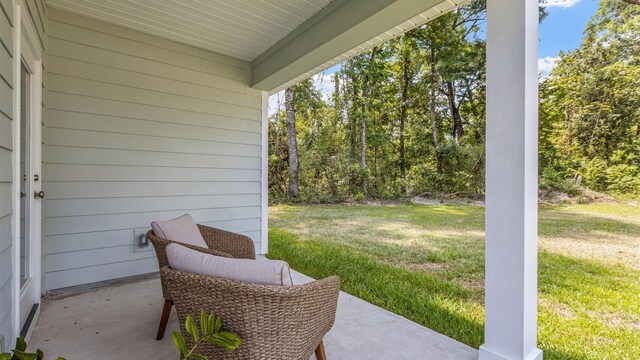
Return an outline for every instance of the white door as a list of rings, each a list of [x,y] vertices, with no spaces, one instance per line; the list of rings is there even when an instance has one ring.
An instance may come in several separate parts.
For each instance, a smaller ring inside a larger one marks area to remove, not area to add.
[[[41,286],[41,205],[44,194],[41,185],[41,135],[42,131],[41,110],[41,89],[42,85],[41,70],[41,62],[38,57],[39,49],[32,46],[33,42],[28,40],[28,32],[23,32],[21,42],[21,54],[19,68],[19,109],[20,139],[19,160],[20,191],[19,260],[17,264],[19,277],[19,324],[21,336],[28,337],[30,331],[35,323],[39,309]]]

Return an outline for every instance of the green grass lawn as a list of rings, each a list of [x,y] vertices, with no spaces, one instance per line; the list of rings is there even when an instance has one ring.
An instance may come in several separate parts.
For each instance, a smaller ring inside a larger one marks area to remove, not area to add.
[[[341,278],[343,290],[476,348],[482,344],[484,315],[484,208],[470,205],[304,206],[280,206],[270,207],[269,258],[287,260],[294,269],[316,278],[337,274]],[[640,353],[640,207],[632,204],[592,204],[564,206],[544,206],[540,208],[539,235],[539,346],[545,351],[545,359],[637,359]]]

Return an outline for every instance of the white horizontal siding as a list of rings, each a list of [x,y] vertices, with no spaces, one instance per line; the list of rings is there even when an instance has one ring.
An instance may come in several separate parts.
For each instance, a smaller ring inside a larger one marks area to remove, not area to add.
[[[46,23],[46,17],[43,12],[44,10],[44,3],[40,0],[20,0],[23,4],[23,9],[27,11],[30,19],[36,30],[39,43],[44,53],[47,47],[46,30],[47,30]]]
[[[164,47],[157,44],[147,44],[146,42],[137,40],[124,34],[118,35],[112,32],[113,27],[107,26],[103,23],[98,25],[92,20],[80,20],[77,16],[62,12],[52,11],[49,25],[52,38],[60,39],[90,46],[100,44],[99,48],[117,53],[122,53],[150,61],[159,62],[173,65],[227,78],[234,80],[243,78],[248,75],[249,65],[238,60],[231,63],[225,63],[202,57],[194,51],[185,50],[184,52],[177,51],[169,46]],[[127,35],[136,32],[124,30]],[[50,53],[56,54],[55,50]]]
[[[172,196],[191,197],[217,195],[225,195],[260,194],[260,182],[245,181],[240,182],[232,181],[190,181],[186,182],[158,181],[113,181],[109,182],[103,181],[69,181],[47,182],[49,192],[45,201],[71,199],[118,198],[125,198],[142,197],[155,198]]]
[[[154,256],[149,258],[139,259],[118,261],[107,264],[79,267],[62,271],[50,272],[46,272],[46,285],[49,290],[90,283],[130,276],[133,274],[139,274],[150,273],[158,270],[157,261]]]
[[[66,181],[116,181],[120,182],[135,181],[151,182],[160,181],[205,182],[216,182],[220,181],[227,182],[260,181],[260,170],[230,169],[222,171],[218,169],[194,168],[187,170],[183,168],[176,168],[172,171],[170,167],[156,166],[149,166],[141,164],[129,166],[84,164],[51,164],[47,162],[45,168],[49,182]],[[55,192],[52,196],[56,196]]]
[[[255,205],[259,200],[260,194],[225,195],[210,195],[157,197],[143,198],[139,197],[121,198],[96,198],[51,200],[47,201],[45,207],[49,216],[56,217],[70,217],[92,215],[103,215],[142,212],[152,208],[157,211],[187,210],[220,208],[245,207]]]
[[[0,251],[0,264],[6,264],[11,265],[11,248],[10,246]],[[0,284],[5,285],[5,283],[11,280],[12,276],[12,271],[4,271],[0,273]],[[2,311],[6,311],[6,309],[11,307],[11,302],[5,303],[4,301],[2,304]],[[7,296],[5,293],[1,296]],[[10,270],[10,265],[9,268]]]
[[[0,78],[6,82],[9,86],[13,86],[13,80],[12,57],[9,51],[3,46],[0,45]]]
[[[0,113],[6,117],[12,117],[13,111],[13,100],[12,96],[13,90],[11,86],[3,79],[0,79]]]
[[[59,93],[77,95],[110,100],[134,104],[152,106],[161,109],[165,108],[185,111],[207,115],[213,115],[248,120],[254,119],[260,116],[260,107],[256,108],[202,99],[133,87],[128,85],[116,85],[104,82],[89,80],[51,73],[48,73],[49,91]]]
[[[7,14],[3,11],[1,15],[0,22],[0,45],[4,47],[7,52],[11,55],[13,55],[14,48],[13,47],[12,26],[12,22],[8,21]],[[6,7],[11,1],[6,1],[2,3]],[[3,10],[5,9],[3,6]]]
[[[93,232],[88,237],[86,233],[56,235],[48,236],[45,245],[44,251],[49,254],[70,253],[86,250],[92,250],[104,248],[125,246],[132,247],[130,239],[132,231],[131,229],[125,229],[123,230],[109,230]],[[250,236],[259,231],[260,225],[258,219],[243,219],[237,220],[210,222],[204,223],[216,227],[224,227],[225,229]]]
[[[169,114],[160,112],[156,114],[147,112],[145,108],[140,109],[140,115],[145,116],[138,118],[136,113],[127,113],[128,108],[115,110],[110,113],[98,114],[83,112],[82,108],[74,107],[72,102],[67,108],[63,108],[64,102],[73,97],[61,95],[55,98],[63,102],[55,102],[59,108],[55,109],[50,107],[47,119],[48,123],[51,127],[98,131],[113,133],[120,133],[150,136],[187,139],[211,141],[212,134],[220,135],[220,130],[227,130],[224,139],[215,139],[215,143],[231,143],[236,137],[236,142],[243,138],[239,134],[244,132],[260,134],[260,124],[250,121],[211,116],[207,117],[185,113],[178,113],[173,117]],[[101,102],[85,97],[83,101],[95,105],[94,109],[98,110],[103,108],[108,109],[108,105],[125,105],[117,102]],[[131,107],[134,111],[139,109]]]
[[[8,342],[12,333],[11,318],[11,311],[12,297],[11,299],[12,290],[11,288],[12,284],[11,277],[8,277],[6,281],[0,285],[0,304],[3,304],[0,307],[0,334],[4,335],[5,339],[5,344],[8,345],[7,341]],[[0,253],[0,258],[4,257]],[[10,256],[9,259],[10,262]]]
[[[223,84],[214,83],[207,86],[202,81],[193,83],[184,79],[167,78],[165,74],[158,76],[160,74],[147,74],[129,70],[130,65],[122,69],[113,66],[116,64],[101,62],[108,65],[97,64],[70,58],[68,53],[62,56],[52,55],[49,61],[49,73],[69,76],[111,84],[125,85],[138,88],[138,87],[155,92],[159,92],[202,99],[222,103],[233,104],[258,109],[261,105],[255,96],[242,94],[244,90],[237,93],[224,89]],[[80,46],[71,42],[70,46]]]
[[[48,146],[112,149],[139,151],[167,152],[204,155],[221,155],[250,158],[260,157],[260,147],[252,144],[253,141],[251,137],[244,139],[245,143],[236,143],[225,141],[210,141],[212,135],[219,136],[221,131],[217,130],[209,131],[210,135],[202,134],[202,129],[191,129],[191,132],[180,137],[157,136],[144,134],[145,129],[141,128],[137,134],[97,130],[71,129],[55,127],[49,120],[49,126],[47,130],[47,142]],[[198,139],[187,138],[186,136],[194,137]],[[108,126],[111,122],[103,124]],[[156,124],[148,124],[152,126]]]
[[[0,0],[0,11],[2,11],[4,16],[7,20],[7,24],[13,25],[13,0]]]
[[[44,202],[45,264],[47,290],[157,271],[154,251],[134,251],[133,231],[148,228],[151,222],[190,213],[198,222],[251,236],[259,250],[261,235],[261,133],[262,105],[261,92],[248,88],[249,65],[241,61],[86,18],[50,9],[48,38],[49,49],[44,164],[47,197]]]
[[[150,75],[156,76],[160,79],[171,79],[237,93],[244,94],[258,93],[258,91],[249,88],[244,84],[239,83],[232,79],[226,77],[224,73],[209,73],[171,63],[167,63],[160,57],[148,59],[126,53],[115,52],[108,49],[97,48],[93,47],[91,42],[82,43],[50,37],[49,41],[52,48],[49,55],[108,67]],[[154,61],[154,68],[145,67],[148,61]]]
[[[48,164],[68,164],[124,166],[138,166],[144,164],[148,166],[178,169],[185,168],[228,169],[254,169],[260,164],[260,158],[248,156],[216,155],[165,151],[95,148],[84,147],[47,145],[46,151]]]
[[[201,209],[199,209],[160,211],[149,208],[146,212],[130,213],[125,212],[116,214],[73,216],[67,217],[54,217],[48,215],[45,221],[46,235],[58,235],[78,233],[89,233],[99,231],[103,231],[121,229],[131,229],[143,227],[148,227],[151,222],[160,219],[168,219],[180,216],[188,211],[198,222],[234,220],[254,218],[260,218],[260,205],[252,206]],[[133,236],[130,243],[133,245]]]
[[[12,186],[11,182],[0,182],[0,217],[8,216],[12,214]]]
[[[230,124],[237,122],[238,130],[228,130],[220,140],[234,142],[240,142],[247,137],[259,139],[259,135],[250,136],[242,134],[246,125],[246,120],[214,114],[207,114],[185,110],[168,108],[125,101],[117,101],[96,97],[48,91],[47,95],[49,103],[48,110],[61,110],[78,113],[132,119],[134,123],[136,119],[148,120],[160,123],[180,124],[205,128],[224,129],[231,128]],[[152,134],[155,130],[150,128],[158,125],[150,123],[149,130]],[[188,132],[183,128],[183,134],[188,134],[193,131]]]

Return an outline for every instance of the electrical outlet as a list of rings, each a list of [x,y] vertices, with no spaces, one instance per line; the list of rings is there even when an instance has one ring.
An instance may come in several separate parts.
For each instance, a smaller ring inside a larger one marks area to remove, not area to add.
[[[147,228],[138,228],[133,230],[134,252],[140,252],[153,251],[153,247],[150,242],[146,237],[146,234],[149,229]]]

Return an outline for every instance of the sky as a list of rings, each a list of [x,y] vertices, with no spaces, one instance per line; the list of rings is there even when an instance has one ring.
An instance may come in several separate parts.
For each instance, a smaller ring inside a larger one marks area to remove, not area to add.
[[[544,76],[548,75],[558,58],[558,55],[562,50],[567,51],[573,50],[579,46],[581,42],[584,28],[591,17],[596,13],[598,0],[548,0],[547,11],[549,15],[540,25],[539,32],[540,41],[539,46],[539,71]]]
[[[595,14],[599,0],[545,0],[548,17],[540,24],[539,33],[540,37],[538,67],[542,77],[547,76],[556,64],[560,51],[570,51],[575,49],[580,45],[585,27],[590,18]],[[339,64],[313,77],[315,86],[321,91],[324,97],[328,98],[334,87],[329,75],[339,70]],[[277,108],[277,95],[283,103],[283,94],[279,93],[271,96],[269,100],[269,114],[274,113]]]

